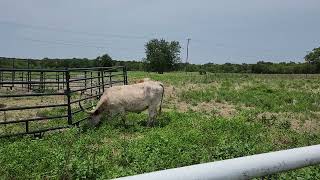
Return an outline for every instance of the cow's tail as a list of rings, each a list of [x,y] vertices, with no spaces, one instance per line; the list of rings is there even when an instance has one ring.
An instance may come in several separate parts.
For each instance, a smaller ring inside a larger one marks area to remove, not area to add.
[[[165,89],[164,88],[163,84],[161,82],[160,85],[162,88],[163,89],[162,94],[160,105],[159,112],[160,115],[162,111],[162,106],[164,94]]]
[[[81,100],[80,102],[79,100],[79,106],[82,111],[88,113],[86,114],[91,114],[94,112],[90,111],[89,111],[84,108],[83,107],[81,104]],[[83,98],[82,97],[82,96],[84,92],[82,91],[80,95],[80,100]]]

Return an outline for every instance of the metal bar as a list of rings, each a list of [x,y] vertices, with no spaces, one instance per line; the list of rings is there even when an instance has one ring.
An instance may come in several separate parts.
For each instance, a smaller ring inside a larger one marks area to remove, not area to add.
[[[15,79],[15,71],[10,72],[12,73],[12,82],[14,83]],[[15,59],[13,59],[13,67],[11,68],[15,69]],[[12,87],[14,87],[14,85],[16,84],[12,84]]]
[[[64,116],[60,116],[44,117],[32,118],[20,120],[7,120],[4,122],[0,122],[0,126],[2,124],[13,124],[27,122],[36,121],[49,120],[53,119],[64,118],[69,117],[66,115],[62,115]]]
[[[20,69],[4,68],[0,68],[0,71],[9,72],[19,72],[23,71],[28,72],[66,72],[66,70],[61,70],[45,69]]]
[[[85,80],[85,88],[87,88],[87,72],[84,72]]]
[[[98,81],[98,86],[99,84],[98,93],[100,96],[101,92],[101,87],[100,89],[101,85],[101,82],[100,71],[96,72],[98,73],[98,78],[99,76]],[[99,98],[100,98],[100,97],[99,96]]]
[[[30,132],[29,131],[29,122],[27,121],[25,122],[26,128],[26,133]]]
[[[78,124],[78,123],[88,119],[88,117],[84,117],[86,118],[83,118],[73,123],[73,125]]]
[[[104,79],[104,72],[102,69],[101,74],[101,79],[102,83],[101,81],[102,85],[102,92],[106,91],[105,90]]]
[[[123,70],[123,81],[124,85],[127,85],[126,75],[127,76],[126,74],[128,72],[126,71],[126,67],[124,65]]]
[[[70,82],[82,81],[92,79],[97,79],[100,77],[91,77],[89,78],[80,78],[74,79],[70,79]]]
[[[109,72],[109,87],[112,87],[112,72]]]
[[[101,69],[109,70],[113,70],[122,68],[124,66],[116,66],[114,67],[100,67],[86,68],[69,68],[69,71],[76,71],[91,70],[89,71],[96,70],[103,70]]]
[[[4,81],[3,80],[3,73],[4,72],[0,71],[0,82]],[[1,86],[0,87],[3,87],[3,84],[0,84]]]
[[[91,80],[90,85],[92,87],[93,86],[93,82],[91,78],[90,82]],[[93,94],[93,88],[90,88],[91,90],[91,97]],[[94,76],[93,75],[92,70],[90,73],[90,77]]]
[[[121,180],[158,180],[162,179],[171,180],[182,179],[186,180],[201,179],[249,179],[273,174],[315,165],[320,164],[320,145],[311,146],[298,148],[280,151],[248,156],[232,159],[214,162],[195,165],[153,172],[139,175],[120,178],[117,179]]]
[[[65,73],[66,72],[62,73],[62,83],[61,81],[62,85],[62,88],[64,91],[65,87],[65,81],[64,83],[65,77]]]
[[[72,123],[72,116],[71,101],[71,97],[70,84],[69,79],[70,81],[70,73],[68,70],[66,73],[66,92],[67,98],[68,116],[68,124],[71,125]]]
[[[32,134],[44,132],[48,131],[61,129],[73,127],[69,125],[66,126],[60,126],[51,128],[47,128],[39,130],[26,132],[21,133],[17,133],[11,134],[1,135],[0,138],[4,138],[14,136],[18,136],[28,134]]]
[[[90,89],[92,90],[93,89],[98,87],[100,86],[92,86],[94,87],[90,87],[79,89],[71,90],[71,93],[82,91]]]
[[[24,72],[20,72],[22,73],[21,76],[21,81],[24,82]],[[24,84],[21,84],[22,88],[24,87]]]
[[[27,85],[28,83],[28,93],[31,89],[31,84],[29,83],[31,80],[31,73],[29,70],[27,73],[28,75],[28,76],[27,80],[28,78],[27,83],[28,81]],[[29,65],[30,65],[28,60],[28,67],[29,69]]]
[[[101,93],[99,94],[87,97],[73,101],[70,102],[70,104],[78,103],[78,102],[93,98],[98,97],[99,97],[104,93]]]
[[[81,110],[83,109],[78,109],[80,110],[77,110],[71,113],[73,114],[73,115],[78,113],[83,111]],[[94,107],[96,106],[91,106],[87,107],[84,107],[84,109],[89,109]]]
[[[65,93],[39,93],[35,94],[12,94],[4,95],[0,95],[0,98],[6,98],[19,97],[23,97],[38,96],[54,96],[65,95]]]
[[[17,81],[13,82],[9,81],[2,81],[4,82],[0,82],[0,84],[55,84],[58,82],[54,81],[28,81],[30,82]],[[63,81],[62,83],[67,83]]]
[[[40,82],[41,82],[39,86],[39,90],[40,92],[44,92],[43,89],[43,84],[44,86],[43,82],[44,82],[43,76],[43,72],[40,72]]]
[[[60,86],[59,79],[59,74],[60,73],[56,72],[56,78],[57,86],[57,90],[59,90],[59,84]]]
[[[35,106],[21,107],[5,108],[0,108],[0,112],[8,111],[19,110],[34,109],[44,108],[57,107],[67,106],[69,104],[57,104],[53,105],[41,105]]]
[[[124,74],[114,74],[112,75],[103,76],[103,75],[95,77],[85,78],[87,77],[84,78],[70,79],[70,82],[82,81],[92,79],[97,79],[102,77],[106,77],[113,76],[111,77],[115,76],[119,76]]]

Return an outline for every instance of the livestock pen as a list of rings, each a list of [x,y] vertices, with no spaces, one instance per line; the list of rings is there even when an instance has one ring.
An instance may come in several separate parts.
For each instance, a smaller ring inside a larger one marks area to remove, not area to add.
[[[114,85],[127,84],[127,72],[125,67],[121,66],[116,67],[73,68],[68,68],[59,70],[47,69],[24,69],[0,68],[0,129],[0,137],[4,137],[16,135],[29,134],[33,134],[39,137],[45,131],[61,129],[76,125],[87,118],[77,116],[82,113],[77,104],[82,101],[90,101],[100,98],[105,89]],[[85,97],[80,98],[80,93],[84,93]],[[91,106],[85,108],[91,108]]]
[[[183,176],[194,177],[229,175],[248,178],[277,173],[274,175],[266,175],[271,179],[320,179],[320,166],[315,164],[319,161],[320,125],[320,105],[320,93],[319,75],[308,76],[300,75],[214,74],[201,75],[197,73],[173,72],[161,74],[153,73],[128,71],[130,82],[147,77],[164,83],[166,88],[163,106],[163,112],[153,128],[146,127],[147,113],[128,113],[126,117],[127,126],[123,126],[118,118],[106,118],[98,128],[71,128],[63,132],[48,133],[40,140],[36,140],[31,136],[2,138],[0,142],[0,175],[1,179],[78,179],[84,178],[91,179],[108,179],[121,177],[142,174],[139,178],[154,176],[160,178],[164,176],[174,178]],[[85,118],[84,113],[80,112],[71,118],[75,119]],[[40,111],[39,116],[47,115],[56,112]],[[73,93],[71,101],[79,99],[78,93]],[[72,106],[73,111],[79,110],[77,103]],[[49,96],[45,96],[42,101],[52,101]],[[22,103],[31,103],[32,99]],[[89,107],[90,103],[81,103]],[[20,88],[19,84],[12,89]],[[86,94],[90,94],[90,90],[86,90]],[[54,96],[58,102],[59,96]],[[67,118],[62,121],[67,124]],[[50,121],[55,123],[60,119]],[[36,98],[40,101],[42,96]],[[312,155],[314,160],[309,160]],[[62,100],[67,96],[61,96]]]

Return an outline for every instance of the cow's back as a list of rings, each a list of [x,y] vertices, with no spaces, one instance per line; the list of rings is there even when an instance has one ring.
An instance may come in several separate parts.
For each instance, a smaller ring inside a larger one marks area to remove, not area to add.
[[[115,86],[107,89],[106,92],[106,97],[108,100],[108,105],[111,109],[114,108],[123,108],[127,111],[138,112],[138,111],[142,111],[146,109],[151,105],[159,104],[160,101],[162,96],[163,89],[160,82],[152,81],[149,81],[145,82],[131,85],[119,86]]]

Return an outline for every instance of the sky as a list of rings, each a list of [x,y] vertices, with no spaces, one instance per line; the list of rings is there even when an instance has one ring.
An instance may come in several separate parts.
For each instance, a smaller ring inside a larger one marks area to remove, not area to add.
[[[39,58],[47,57],[52,58],[94,58],[107,52],[113,59],[122,60],[140,60],[146,56],[144,46],[147,41],[153,38],[163,38],[169,41],[178,40],[182,46],[181,53],[182,62],[186,60],[186,52],[187,38],[191,38],[189,49],[189,63],[201,64],[210,62],[219,64],[226,63],[254,63],[261,60],[275,62],[291,61],[302,62],[307,52],[320,45],[320,0],[314,0],[185,0],[53,0],[0,0],[0,57]]]

